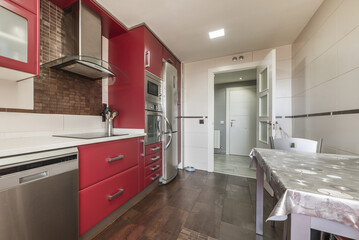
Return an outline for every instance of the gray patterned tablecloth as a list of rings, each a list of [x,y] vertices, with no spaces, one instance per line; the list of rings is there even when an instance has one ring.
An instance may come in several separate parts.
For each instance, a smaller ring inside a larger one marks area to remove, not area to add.
[[[359,156],[338,155],[330,154],[307,153],[266,149],[260,149],[256,148],[251,152],[263,169],[267,179],[277,196],[279,196],[279,200],[267,220],[281,221],[286,219],[288,214],[294,213],[317,217],[341,223],[359,229]]]

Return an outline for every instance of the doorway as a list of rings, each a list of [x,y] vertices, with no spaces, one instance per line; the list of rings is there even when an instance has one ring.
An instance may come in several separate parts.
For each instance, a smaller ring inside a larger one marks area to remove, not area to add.
[[[239,71],[214,74],[214,166],[214,172],[222,173],[252,178],[255,178],[255,170],[249,168],[251,160],[248,156],[252,148],[255,147],[256,141],[256,77],[256,68]]]

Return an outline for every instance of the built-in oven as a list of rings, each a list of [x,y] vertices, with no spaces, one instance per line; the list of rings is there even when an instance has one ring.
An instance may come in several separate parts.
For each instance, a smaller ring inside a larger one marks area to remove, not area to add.
[[[162,107],[161,103],[162,89],[162,80],[156,76],[151,73],[146,71],[145,78],[145,130],[146,134],[145,139],[145,144],[147,145],[155,143],[161,142],[162,120]]]

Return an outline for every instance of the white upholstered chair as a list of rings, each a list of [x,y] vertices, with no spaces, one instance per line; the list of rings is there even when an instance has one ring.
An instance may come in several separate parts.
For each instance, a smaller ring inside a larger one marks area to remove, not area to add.
[[[321,152],[322,144],[322,138],[318,141],[311,140],[302,138],[276,138],[270,137],[270,143],[271,149],[275,149],[291,151],[306,152],[319,153]]]

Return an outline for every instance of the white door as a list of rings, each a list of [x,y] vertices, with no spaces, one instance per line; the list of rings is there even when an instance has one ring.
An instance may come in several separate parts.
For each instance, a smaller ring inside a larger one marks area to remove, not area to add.
[[[247,87],[227,88],[227,93],[227,154],[240,155],[248,156],[252,148],[255,147],[256,125],[256,86],[251,86]]]
[[[257,68],[257,102],[258,106],[257,111],[257,142],[257,147],[262,148],[269,148],[269,137],[274,136],[274,132],[275,126],[273,125],[275,122],[275,93],[276,71],[276,52],[274,48],[263,60]]]

